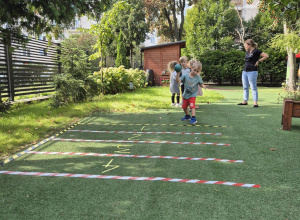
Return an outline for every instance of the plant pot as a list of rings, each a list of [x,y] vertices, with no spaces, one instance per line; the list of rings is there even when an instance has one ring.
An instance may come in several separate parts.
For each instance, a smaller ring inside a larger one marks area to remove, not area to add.
[[[171,85],[168,83],[162,83],[161,86],[165,87],[169,87]]]
[[[291,125],[292,117],[300,117],[300,101],[294,101],[291,99],[284,99],[283,104],[282,119],[281,123],[283,126],[283,130],[289,130],[291,129]]]

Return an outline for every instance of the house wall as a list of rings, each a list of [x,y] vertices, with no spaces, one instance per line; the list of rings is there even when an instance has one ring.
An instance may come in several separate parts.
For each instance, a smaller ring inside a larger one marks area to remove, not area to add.
[[[180,55],[180,46],[178,45],[170,45],[168,46],[164,46],[155,48],[151,48],[144,50],[144,68],[145,70],[150,69],[152,69],[154,73],[154,85],[160,85],[160,82],[162,78],[169,79],[169,74],[163,75],[162,74],[163,71],[167,71],[168,67],[168,63],[171,61],[179,61]]]

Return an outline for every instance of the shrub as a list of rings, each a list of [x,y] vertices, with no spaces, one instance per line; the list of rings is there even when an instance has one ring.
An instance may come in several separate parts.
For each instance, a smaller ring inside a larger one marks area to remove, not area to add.
[[[127,90],[129,90],[129,82],[132,81],[134,86],[134,88],[141,88],[146,86],[146,78],[145,71],[142,71],[138,69],[125,69],[123,65],[117,68],[110,67],[108,68],[104,68],[98,72],[93,73],[97,78],[97,82],[100,86],[102,89],[103,93],[108,94],[112,94],[121,93]],[[102,70],[103,78],[103,83],[101,86],[101,72]]]
[[[241,75],[243,70],[245,53],[244,51],[234,50],[229,51],[225,52],[218,50],[209,51],[204,55],[197,57],[203,64],[202,77],[204,81],[211,81],[216,83],[221,84],[225,82],[229,82],[232,84],[236,84],[241,82]],[[259,63],[258,74],[258,81],[264,84],[280,85],[285,78],[286,74],[286,54],[282,52],[279,52],[271,50],[267,50],[263,52],[266,52],[269,56],[269,58],[263,62]]]
[[[7,113],[11,106],[11,105],[10,101],[3,101],[2,98],[1,94],[3,90],[3,86],[0,86],[0,117],[2,113]]]
[[[84,101],[87,99],[91,99],[99,93],[99,88],[96,82],[95,78],[92,74],[90,70],[90,64],[88,61],[88,57],[85,51],[79,47],[77,43],[78,39],[76,38],[66,39],[62,44],[61,49],[61,54],[59,59],[62,64],[62,73],[55,76],[54,81],[56,91],[53,102],[51,105],[53,107],[58,107],[65,104],[69,102],[77,102]]]

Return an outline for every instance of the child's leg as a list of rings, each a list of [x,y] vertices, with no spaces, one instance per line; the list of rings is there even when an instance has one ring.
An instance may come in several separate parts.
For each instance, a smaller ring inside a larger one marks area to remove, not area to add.
[[[191,118],[189,114],[189,112],[187,108],[189,100],[185,99],[183,99],[183,103],[182,108],[183,109],[185,113],[185,117],[184,117],[180,119],[184,121],[187,120],[191,120]]]
[[[175,103],[175,93],[172,93],[171,99],[172,103]]]
[[[177,93],[177,102],[179,105],[180,97],[180,93]]]

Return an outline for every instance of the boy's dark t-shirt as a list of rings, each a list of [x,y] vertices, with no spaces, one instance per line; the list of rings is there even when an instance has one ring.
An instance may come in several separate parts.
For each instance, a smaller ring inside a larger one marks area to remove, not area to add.
[[[257,66],[254,66],[259,59],[262,52],[263,51],[257,50],[259,49],[254,49],[250,55],[250,51],[247,51],[245,57],[245,62],[244,69],[242,70],[247,71],[258,71]]]

